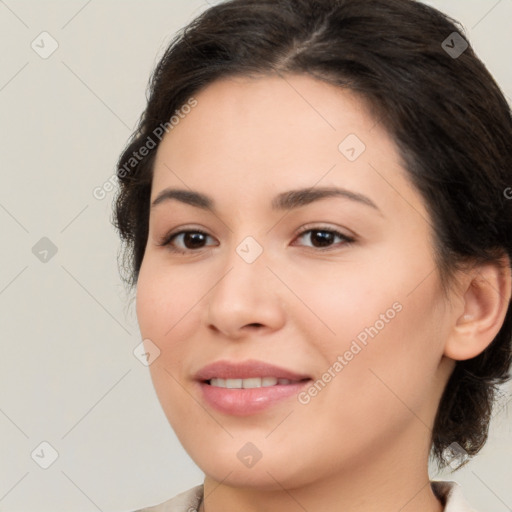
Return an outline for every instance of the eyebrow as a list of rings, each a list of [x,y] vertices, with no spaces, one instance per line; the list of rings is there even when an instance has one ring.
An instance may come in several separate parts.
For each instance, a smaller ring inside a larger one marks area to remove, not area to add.
[[[272,201],[271,206],[273,210],[288,210],[302,207],[325,198],[338,197],[353,201],[366,206],[373,208],[382,215],[382,213],[376,204],[367,196],[343,188],[331,187],[317,187],[292,190],[278,194]],[[159,193],[152,203],[152,208],[158,205],[171,200],[175,200],[198,208],[215,212],[215,203],[212,198],[200,192],[182,189],[166,188]]]

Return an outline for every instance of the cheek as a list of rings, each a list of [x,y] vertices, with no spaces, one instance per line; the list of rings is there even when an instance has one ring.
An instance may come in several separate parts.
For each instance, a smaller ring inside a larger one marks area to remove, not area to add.
[[[398,428],[405,427],[411,421],[420,420],[426,424],[430,421],[433,392],[436,388],[436,374],[443,350],[443,318],[438,304],[442,299],[433,279],[411,294],[390,295],[359,303],[359,310],[351,308],[352,315],[351,321],[343,322],[338,319],[339,341],[330,350],[330,365],[341,359],[332,387],[324,396],[318,396],[320,407],[323,400],[325,407],[337,402],[341,405],[339,411],[333,411],[339,423],[345,426],[348,434],[355,433],[362,438],[371,439],[375,433],[375,418],[379,418],[379,425],[394,425]]]
[[[149,367],[157,395],[162,401],[165,396],[181,396],[182,389],[178,383],[183,377],[183,362],[190,356],[191,346],[200,326],[201,300],[208,288],[198,276],[196,271],[170,270],[150,253],[141,266],[137,287],[136,300],[136,314],[142,338],[151,340],[160,350],[160,355]],[[166,405],[163,409],[168,410],[170,404],[169,399],[165,399]]]
[[[141,334],[143,338],[150,338],[154,335],[153,331],[155,323],[158,319],[158,311],[160,307],[158,297],[161,297],[161,290],[157,284],[156,273],[151,263],[147,261],[147,257],[145,256],[141,266],[138,278],[136,293],[136,314]]]
[[[308,304],[332,331],[325,336],[316,336],[317,349],[321,350],[326,373],[320,374],[319,392],[314,399],[321,408],[337,403],[343,403],[343,408],[333,414],[344,416],[346,411],[360,412],[350,416],[356,421],[353,426],[357,431],[357,421],[371,418],[376,412],[384,418],[394,414],[411,415],[407,407],[419,411],[428,400],[435,383],[436,373],[443,351],[443,344],[446,337],[442,304],[444,300],[435,271],[424,281],[417,276],[426,276],[432,267],[426,256],[423,261],[416,257],[416,265],[397,260],[380,264],[356,272],[331,274],[329,280],[319,281],[327,284],[315,287],[311,280],[300,292]],[[313,326],[308,326],[309,331],[313,336]]]
[[[296,314],[293,321],[301,325],[305,332],[316,330],[317,334],[315,342],[320,350],[332,359],[333,351],[342,352],[349,348],[350,342],[357,337],[363,344],[369,337],[369,328],[373,333],[375,324],[379,332],[391,322],[398,314],[396,308],[400,309],[400,295],[394,280],[387,280],[381,276],[385,274],[382,268],[371,267],[344,262],[336,267],[330,265],[300,272],[294,272],[302,278],[293,280],[292,273],[288,281],[293,287],[294,292],[307,307],[308,311],[298,300],[293,308]]]
[[[182,407],[183,390],[178,381],[178,371],[182,363],[183,357],[177,344],[170,346],[169,342],[182,326],[178,320],[184,315],[184,305],[179,305],[186,299],[183,293],[176,293],[176,284],[162,278],[162,275],[147,259],[141,268],[138,280],[136,298],[136,313],[141,335],[144,340],[149,340],[157,346],[160,351],[159,355],[149,366],[149,371],[156,394],[166,415],[170,420],[178,415]]]
[[[193,308],[200,296],[195,288],[195,280],[187,280],[183,278],[183,272],[166,272],[164,267],[157,259],[150,256],[144,260],[139,275],[136,297],[136,313],[141,333],[144,338],[149,338],[161,344],[166,340],[171,339],[173,335],[173,331],[182,326],[182,321],[186,320],[187,312],[193,312]]]
[[[176,286],[162,278],[162,274],[150,259],[145,259],[140,270],[136,294],[136,313],[142,339],[149,340],[157,346],[160,351],[159,357],[155,359],[149,367],[150,374],[158,397],[162,401],[162,405],[167,401],[162,394],[172,383],[171,375],[175,373],[173,365],[179,364],[180,358],[176,350],[170,348],[166,342],[173,333],[173,327],[178,321],[180,312],[175,299],[184,295],[171,292]]]

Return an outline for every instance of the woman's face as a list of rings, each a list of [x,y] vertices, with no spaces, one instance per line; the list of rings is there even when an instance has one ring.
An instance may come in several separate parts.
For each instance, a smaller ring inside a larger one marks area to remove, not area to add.
[[[419,193],[410,185],[390,136],[354,94],[303,75],[281,77],[221,79],[196,95],[197,106],[181,111],[180,121],[164,137],[158,149],[152,186],[149,236],[137,287],[137,312],[141,333],[151,353],[156,345],[161,353],[150,366],[153,382],[164,411],[185,449],[208,476],[228,483],[266,488],[303,485],[321,478],[376,465],[402,462],[401,470],[427,460],[433,418],[452,363],[442,356],[450,325],[450,309],[441,288],[434,260],[429,218]]]

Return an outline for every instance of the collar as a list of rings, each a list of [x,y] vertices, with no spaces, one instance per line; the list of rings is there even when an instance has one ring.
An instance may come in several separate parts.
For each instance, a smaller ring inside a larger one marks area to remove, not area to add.
[[[435,496],[440,500],[444,507],[443,512],[475,512],[466,501],[462,493],[462,489],[460,485],[453,481],[431,481],[430,483]],[[202,484],[190,489],[159,505],[142,509],[136,512],[186,512],[197,511],[204,495],[204,488]]]

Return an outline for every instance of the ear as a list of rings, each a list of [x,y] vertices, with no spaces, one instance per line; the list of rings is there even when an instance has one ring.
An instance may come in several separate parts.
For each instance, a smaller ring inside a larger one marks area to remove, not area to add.
[[[462,301],[462,308],[458,308],[454,315],[454,321],[445,348],[444,354],[448,357],[455,360],[465,360],[475,357],[485,350],[495,337],[501,328],[507,312],[511,297],[511,277],[510,260],[505,255],[500,262],[479,264],[464,273],[462,278],[459,282],[460,286],[457,298]]]

